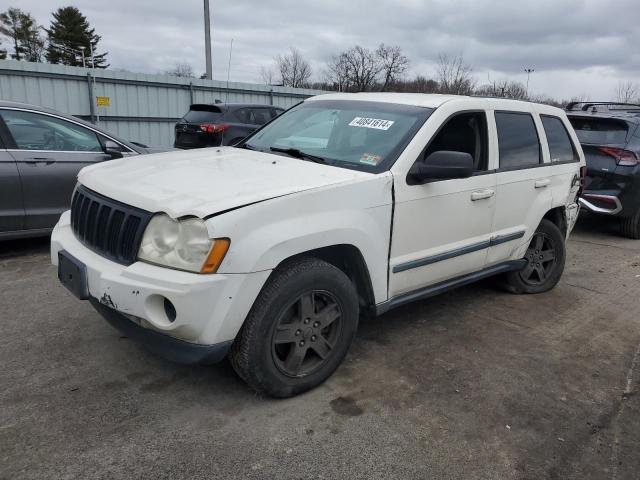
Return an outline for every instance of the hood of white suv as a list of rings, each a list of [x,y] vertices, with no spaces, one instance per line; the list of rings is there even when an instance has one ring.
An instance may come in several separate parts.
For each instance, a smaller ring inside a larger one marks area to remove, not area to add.
[[[189,215],[201,217],[269,199],[307,190],[369,177],[373,174],[320,164],[289,157],[229,147],[220,147],[137,156],[102,163],[84,168],[78,177],[80,183],[93,190],[112,199],[153,212],[165,212],[174,218]]]

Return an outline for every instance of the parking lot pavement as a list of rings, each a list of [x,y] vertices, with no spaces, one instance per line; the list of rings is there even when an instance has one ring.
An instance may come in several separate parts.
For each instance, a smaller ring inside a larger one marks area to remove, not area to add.
[[[516,296],[496,291],[489,281],[395,310],[377,319],[364,321],[347,361],[325,385],[296,398],[281,401],[257,397],[234,374],[227,362],[211,367],[179,367],[147,354],[111,328],[84,302],[78,302],[57,283],[55,269],[49,265],[47,240],[0,243],[0,478],[221,478],[367,478],[623,479],[637,478],[640,462],[640,396],[635,396],[640,379],[640,250],[640,242],[617,237],[609,224],[600,230],[598,219],[584,218],[569,242],[565,275],[555,291],[537,296]]]

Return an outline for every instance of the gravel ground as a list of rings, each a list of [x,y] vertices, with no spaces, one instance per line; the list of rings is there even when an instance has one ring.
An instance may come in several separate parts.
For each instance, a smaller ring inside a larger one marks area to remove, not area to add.
[[[207,367],[176,366],[146,353],[107,325],[87,303],[76,301],[57,281],[55,269],[49,265],[47,239],[0,243],[0,479],[98,478],[209,479],[257,478],[302,479],[478,478],[487,479],[638,479],[640,468],[640,366],[640,242],[618,237],[612,223],[583,217],[569,243],[566,271],[557,289],[539,296],[515,296],[497,291],[490,280],[395,310],[375,320],[364,321],[346,362],[326,384],[297,398],[279,401],[256,396],[236,376],[227,362]]]

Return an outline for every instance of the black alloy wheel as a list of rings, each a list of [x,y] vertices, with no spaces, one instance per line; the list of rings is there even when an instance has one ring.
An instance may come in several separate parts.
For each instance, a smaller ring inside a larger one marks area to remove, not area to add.
[[[543,284],[551,275],[554,272],[556,264],[556,247],[554,243],[554,239],[549,235],[543,232],[538,231],[533,237],[526,253],[525,258],[528,262],[526,266],[520,273],[523,282],[529,285],[536,286]]]
[[[326,291],[314,290],[299,296],[278,318],[271,340],[273,360],[280,371],[286,375],[293,377],[301,377],[314,373],[329,359],[341,329],[342,310],[333,295]]]

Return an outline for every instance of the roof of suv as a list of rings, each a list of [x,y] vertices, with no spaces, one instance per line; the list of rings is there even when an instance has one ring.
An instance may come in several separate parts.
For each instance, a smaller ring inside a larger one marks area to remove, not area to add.
[[[369,92],[363,92],[359,93],[347,93],[325,94],[312,97],[305,101],[344,100],[367,101],[374,102],[391,103],[409,105],[431,108],[437,108],[446,103],[455,101],[460,103],[482,101],[486,103],[487,108],[510,110],[537,112],[558,115],[564,112],[562,109],[548,105],[524,101],[489,97],[482,97],[455,95],[433,94],[409,93]]]
[[[614,102],[572,102],[567,105],[565,109],[568,116],[588,118],[609,118],[625,120],[636,124],[640,124],[640,105]]]

